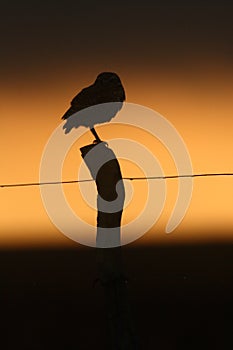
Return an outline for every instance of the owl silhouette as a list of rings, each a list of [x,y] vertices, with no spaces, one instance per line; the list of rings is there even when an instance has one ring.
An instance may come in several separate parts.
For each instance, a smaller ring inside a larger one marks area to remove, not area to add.
[[[120,111],[126,98],[124,88],[118,75],[112,72],[102,72],[97,77],[93,84],[81,90],[73,99],[69,108],[62,117],[66,122],[63,127],[65,134],[69,133],[74,128],[78,128],[79,126],[83,126],[89,128],[95,137],[94,143],[102,142],[97,133],[94,127],[96,124],[100,124],[108,122]]]

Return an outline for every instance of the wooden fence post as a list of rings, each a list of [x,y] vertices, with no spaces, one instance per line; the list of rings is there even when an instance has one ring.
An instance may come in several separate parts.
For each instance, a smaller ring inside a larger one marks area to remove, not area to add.
[[[125,276],[122,260],[121,243],[120,230],[125,194],[119,163],[113,151],[109,148],[105,142],[88,145],[81,148],[81,154],[92,176],[96,183],[98,193],[97,198],[97,207],[98,211],[97,218],[97,233],[96,240],[99,280],[104,288],[107,318],[109,345],[109,349],[128,350],[139,349],[138,343],[134,328],[128,299],[127,286],[127,280]]]

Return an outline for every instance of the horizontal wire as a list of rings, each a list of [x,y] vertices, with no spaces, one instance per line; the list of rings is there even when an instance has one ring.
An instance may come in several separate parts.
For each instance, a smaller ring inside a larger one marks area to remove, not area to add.
[[[143,177],[139,177],[125,178],[123,179],[130,180],[142,180],[146,179],[150,180],[157,179],[167,179],[184,178],[189,178],[202,177],[219,176],[233,176],[233,173],[204,173],[200,174],[195,174],[177,175],[159,176]]]
[[[77,180],[63,181],[45,182],[26,183],[8,184],[6,184],[0,185],[0,187],[18,187],[35,186],[52,185],[65,184],[69,184],[81,182],[88,182],[95,181],[92,179],[85,179],[81,180]]]
[[[202,174],[197,174],[177,175],[160,176],[142,177],[124,177],[121,179],[126,180],[131,180],[129,181],[138,180],[159,180],[163,179],[164,180],[168,179],[185,178],[207,177],[218,176],[233,176],[233,173],[200,173]],[[90,182],[95,180],[93,179],[82,179],[80,180],[61,181],[45,182],[24,183],[5,184],[1,184],[0,186],[1,188],[12,187],[16,187],[37,186],[49,185],[68,184],[77,183]]]

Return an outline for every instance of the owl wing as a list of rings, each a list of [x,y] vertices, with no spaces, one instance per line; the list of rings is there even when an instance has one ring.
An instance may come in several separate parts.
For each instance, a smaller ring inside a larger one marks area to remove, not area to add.
[[[106,87],[101,87],[95,84],[94,84],[82,90],[75,96],[71,102],[71,106],[62,117],[62,119],[66,119],[75,113],[88,107],[103,103],[112,102],[123,102],[125,99],[125,93],[122,85],[113,88],[112,86]]]
[[[90,106],[91,100],[91,95],[92,95],[90,90],[91,87],[87,88],[85,88],[78,93],[73,99],[71,102],[71,106],[65,113],[62,117],[62,119],[66,119],[72,115],[73,114],[81,110]]]

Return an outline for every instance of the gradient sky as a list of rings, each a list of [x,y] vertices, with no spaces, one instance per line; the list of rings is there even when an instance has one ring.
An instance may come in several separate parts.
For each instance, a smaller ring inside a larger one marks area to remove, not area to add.
[[[2,3],[0,24],[1,40],[1,52],[0,59],[1,79],[0,83],[1,107],[0,153],[2,166],[0,177],[0,183],[38,181],[40,159],[44,146],[53,130],[59,125],[61,116],[67,108],[74,95],[84,87],[92,83],[98,73],[102,71],[114,71],[119,74],[125,87],[128,101],[152,108],[167,118],[176,128],[182,136],[190,152],[195,172],[232,172],[233,126],[233,42],[233,6],[230,1],[170,1],[82,1],[14,1]],[[162,242],[220,240],[233,240],[232,233],[233,226],[232,215],[233,178],[195,179],[192,203],[184,220],[171,237],[164,236],[164,227],[174,202],[175,184],[170,184],[170,196],[162,216],[154,230],[143,238],[145,242]],[[49,220],[42,205],[38,188],[22,188],[18,189],[1,189],[0,205],[1,209],[0,230],[0,246],[14,246],[18,244],[71,244],[68,240],[56,230]],[[159,159],[169,156],[156,144]],[[103,135],[107,140],[111,134],[110,129],[101,127]],[[164,173],[175,171],[164,162]],[[86,135],[85,142],[92,142],[92,135]]]

